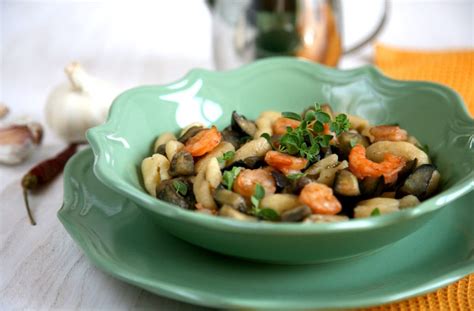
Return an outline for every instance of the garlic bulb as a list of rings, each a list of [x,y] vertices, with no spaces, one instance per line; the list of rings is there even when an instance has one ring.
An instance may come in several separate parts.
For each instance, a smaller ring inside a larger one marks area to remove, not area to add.
[[[9,112],[9,107],[2,103],[0,103],[0,119],[3,119]]]
[[[7,164],[17,164],[22,162],[31,155],[31,154],[42,141],[42,128],[39,123],[26,121],[27,122],[18,121],[13,123],[0,126],[0,163]]]
[[[80,142],[85,140],[85,134],[86,130],[104,122],[107,116],[108,110],[113,100],[121,91],[107,82],[91,76],[87,74],[79,63],[73,62],[64,69],[70,82],[57,86],[51,93],[47,101],[45,114],[47,123],[56,134],[68,142]]]

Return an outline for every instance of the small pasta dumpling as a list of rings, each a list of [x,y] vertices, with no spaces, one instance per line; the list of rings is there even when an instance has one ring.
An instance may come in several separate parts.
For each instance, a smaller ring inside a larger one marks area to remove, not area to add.
[[[170,178],[168,171],[169,171],[170,163],[168,159],[164,156],[160,154],[155,154],[152,156],[144,159],[141,164],[141,169],[145,188],[150,195],[156,196],[156,188],[162,181]]]

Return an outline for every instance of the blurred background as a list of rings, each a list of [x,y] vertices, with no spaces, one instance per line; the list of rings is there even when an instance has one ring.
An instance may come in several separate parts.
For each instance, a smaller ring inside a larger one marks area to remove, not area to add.
[[[89,73],[106,80],[124,89],[141,84],[157,84],[170,82],[179,78],[193,67],[227,69],[252,60],[256,53],[265,56],[272,55],[264,45],[301,55],[342,68],[350,68],[373,62],[374,51],[373,43],[377,42],[402,48],[421,49],[465,49],[474,47],[474,0],[401,0],[389,2],[388,8],[383,0],[335,1],[303,1],[299,8],[289,5],[290,1],[263,1],[258,5],[245,1],[203,1],[189,0],[159,1],[15,1],[2,0],[0,4],[0,43],[1,67],[0,100],[10,107],[11,114],[30,116],[44,122],[44,106],[49,93],[57,84],[66,81],[64,67],[72,61],[79,61]],[[291,34],[301,35],[303,41],[320,46],[326,44],[331,60],[321,60],[321,51],[290,47],[295,42],[283,42],[284,47],[270,46],[281,38],[277,35],[267,37],[259,36],[265,27],[286,29]],[[382,19],[385,9],[387,12],[385,23],[377,37],[359,50],[348,55],[341,55],[342,50],[355,45],[373,32]],[[58,139],[54,134],[46,132],[46,142]],[[320,32],[328,32],[324,42],[317,42]],[[236,61],[235,53],[248,54],[242,60]],[[298,13],[299,22],[290,20]],[[255,53],[255,43],[262,44]],[[215,11],[211,13],[211,2]]]

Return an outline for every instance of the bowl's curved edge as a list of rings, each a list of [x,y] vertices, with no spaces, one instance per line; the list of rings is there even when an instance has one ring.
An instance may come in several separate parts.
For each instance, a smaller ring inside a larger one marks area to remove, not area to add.
[[[233,70],[218,72],[201,69],[193,69],[180,80],[162,86],[140,86],[124,92],[115,99],[111,107],[107,121],[103,124],[88,130],[86,136],[94,152],[94,173],[101,182],[114,190],[130,198],[140,206],[167,217],[180,217],[183,221],[221,230],[255,232],[266,234],[282,233],[289,234],[328,234],[344,231],[373,229],[386,226],[436,210],[462,196],[474,190],[474,172],[466,176],[463,181],[453,186],[445,193],[437,195],[423,202],[415,209],[406,209],[397,213],[372,218],[352,220],[347,222],[320,224],[316,226],[293,224],[251,223],[216,217],[175,208],[172,204],[157,199],[150,196],[143,191],[139,191],[118,178],[112,178],[114,172],[107,164],[103,154],[104,137],[117,131],[118,125],[116,116],[121,114],[127,104],[127,99],[144,90],[152,89],[160,94],[170,89],[176,90],[187,87],[192,84],[203,75],[209,78],[221,78],[225,76],[236,77],[244,75],[251,75],[256,71],[268,66],[286,68],[290,66],[314,70],[322,80],[335,82],[335,79],[349,81],[355,79],[368,77],[373,85],[384,88],[389,86],[394,93],[400,88],[417,88],[432,89],[449,97],[452,101],[456,110],[456,115],[474,126],[474,120],[470,116],[460,96],[450,88],[436,83],[420,81],[405,81],[395,80],[385,76],[378,69],[371,65],[366,65],[355,69],[345,70],[338,70],[304,60],[298,60],[288,57],[278,57],[259,61]],[[167,208],[155,209],[158,204]]]
[[[159,280],[149,280],[143,277],[139,277],[125,270],[117,263],[105,259],[95,248],[90,242],[91,238],[87,228],[78,228],[77,224],[69,219],[69,213],[72,209],[65,200],[62,206],[57,213],[57,217],[74,240],[84,252],[91,262],[101,270],[123,281],[146,289],[151,292],[170,298],[186,302],[205,306],[227,308],[241,308],[276,309],[288,308],[295,309],[309,309],[315,307],[302,304],[298,305],[288,303],[288,305],[282,305],[281,302],[275,303],[247,299],[243,300],[239,299],[225,298],[205,292],[164,283]],[[394,302],[431,292],[437,289],[448,285],[456,281],[469,274],[474,273],[474,259],[456,269],[436,277],[428,282],[405,290],[394,295],[389,295],[382,297],[360,299],[354,303],[341,304],[339,301],[335,301],[333,305],[325,306],[325,308],[343,308],[366,307]],[[64,197],[72,195],[73,190],[68,181],[71,173],[70,167],[83,156],[86,154],[87,150],[82,150],[72,157],[66,166],[64,172]]]

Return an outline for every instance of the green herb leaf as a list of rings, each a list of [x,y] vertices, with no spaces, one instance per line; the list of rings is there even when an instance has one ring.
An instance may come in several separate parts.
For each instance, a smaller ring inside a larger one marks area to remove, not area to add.
[[[349,143],[350,143],[350,147],[353,148],[357,143],[357,138],[352,138]]]
[[[293,173],[295,174],[290,174],[286,176],[287,178],[291,180],[295,180],[300,178],[306,175],[303,173]]]
[[[223,154],[223,159],[227,161],[227,160],[231,160],[235,155],[235,152],[233,151],[228,151]]]
[[[333,122],[329,114],[321,110],[321,107],[317,104],[315,104],[315,111],[307,111],[303,121],[298,114],[286,112],[282,114],[286,117],[302,121],[299,126],[293,129],[288,127],[286,134],[282,135],[279,142],[279,151],[285,153],[306,158],[308,161],[312,162],[318,159],[321,148],[326,148],[328,147],[333,136],[324,134],[324,124],[328,124],[331,130],[337,135],[349,129],[350,124],[346,115],[342,114],[338,115]],[[308,123],[312,122],[316,120],[312,126],[312,128],[308,128]]]
[[[349,120],[345,114],[340,114],[338,115],[337,115],[334,122],[331,122],[330,127],[331,131],[335,132],[336,136],[338,136],[343,132],[349,130],[350,126],[350,124]]]
[[[256,199],[261,200],[265,195],[265,190],[261,184],[257,183],[255,187],[255,191],[254,192],[253,197],[258,198]]]
[[[286,118],[292,119],[294,120],[301,121],[302,119],[300,115],[296,113],[292,112],[282,112],[282,116]]]
[[[173,187],[175,188],[176,192],[177,193],[183,195],[181,196],[185,196],[187,194],[188,188],[186,184],[185,183],[178,180],[174,180],[176,181],[173,181]]]
[[[373,216],[377,216],[381,214],[380,210],[378,209],[380,208],[377,208],[373,209],[370,215],[371,217]]]
[[[226,189],[232,190],[233,185],[235,180],[240,172],[242,168],[240,167],[233,167],[230,171],[226,171],[223,173],[222,184],[228,188]]]
[[[313,126],[313,128],[314,132],[319,133],[319,132],[323,132],[324,128],[322,123],[320,121],[316,121]]]
[[[259,204],[260,204],[260,200],[259,200],[253,196],[251,197],[251,201],[253,208],[258,208]]]
[[[313,121],[314,120],[316,115],[315,111],[311,110],[310,110],[306,112],[305,117],[306,118],[304,118],[307,123],[308,121],[308,123]]]
[[[227,160],[231,160],[234,157],[235,153],[234,151],[226,151],[221,157],[217,157],[217,159],[220,165],[224,165]]]
[[[274,150],[276,149],[272,142],[271,137],[268,133],[263,133],[259,136],[265,138],[270,145],[273,151]]]
[[[315,112],[316,118],[317,120],[324,124],[330,122],[331,118],[330,118],[329,114],[326,113],[322,111],[317,111]]]
[[[276,211],[272,209],[268,208],[262,208],[264,209],[259,209],[257,213],[256,212],[256,216],[262,219],[270,221],[275,221],[279,219],[280,217]]]

